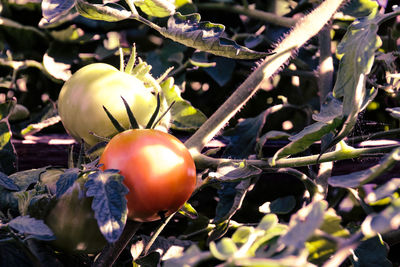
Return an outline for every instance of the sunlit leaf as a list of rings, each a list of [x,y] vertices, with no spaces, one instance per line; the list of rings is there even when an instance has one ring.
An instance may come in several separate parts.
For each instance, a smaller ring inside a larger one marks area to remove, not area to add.
[[[134,4],[140,8],[144,13],[150,16],[159,17],[164,17],[169,16],[175,13],[176,6],[175,5],[175,0],[143,0],[141,1],[134,1]]]
[[[275,160],[282,158],[302,152],[308,148],[317,141],[319,141],[326,135],[334,131],[342,122],[341,118],[337,118],[327,123],[319,121],[312,124],[306,127],[296,135],[289,137],[290,143],[277,151],[272,159],[272,165]]]
[[[171,109],[172,123],[171,128],[179,130],[192,131],[197,129],[206,121],[207,117],[199,110],[195,108],[187,101],[181,97],[181,92],[178,86],[174,85],[174,80],[171,76],[161,84],[162,90],[167,101],[167,104],[170,105],[174,102],[174,103]]]
[[[400,225],[400,198],[398,198],[393,200],[391,204],[378,214],[372,214],[368,215],[366,219],[363,222],[361,227],[362,231],[365,236],[373,236],[380,232],[382,234],[392,230],[398,229]]]
[[[392,194],[400,188],[400,178],[393,178],[377,188],[370,192],[369,192],[365,198],[366,203],[368,204],[372,204],[375,202],[391,196]]]
[[[322,235],[313,235],[306,243],[306,247],[310,254],[308,259],[313,263],[319,266],[324,262],[334,253],[335,253],[339,244],[334,241],[326,236]],[[341,225],[341,217],[339,217],[333,209],[329,209],[325,215],[322,225],[318,228],[326,234],[336,238],[344,238],[350,235],[349,231]]]
[[[323,222],[327,206],[328,206],[327,202],[323,201],[316,201],[299,210],[296,214],[292,215],[289,224],[289,228],[287,232],[279,238],[278,242],[287,246],[290,246],[300,250],[304,248],[306,241],[314,234],[315,230],[319,228]]]
[[[187,15],[183,15],[178,12],[168,19],[168,27],[161,29],[160,33],[164,36],[187,46],[191,47],[217,55],[225,57],[240,59],[256,59],[264,57],[269,54],[267,53],[254,51],[239,45],[235,42],[229,39],[222,37],[225,27],[220,24],[215,24],[207,21],[203,22],[200,22],[201,17],[198,13]]]
[[[210,244],[210,251],[214,257],[220,260],[226,260],[233,256],[233,255],[238,249],[232,239],[228,238],[222,238],[218,243],[212,242]]]
[[[343,7],[342,11],[344,14],[356,17],[364,17],[376,12],[377,12],[379,6],[377,2],[378,1],[370,0],[351,0]]]
[[[75,1],[73,0],[43,0],[41,5],[42,13],[43,18],[47,20],[47,22],[51,22],[57,18],[67,13],[74,7]]]
[[[197,219],[198,215],[197,211],[193,208],[193,206],[186,202],[185,203],[178,212],[194,220]]]
[[[181,257],[174,257],[165,261],[163,264],[164,267],[172,267],[181,266],[194,267],[199,265],[197,264],[204,260],[210,258],[211,254],[210,252],[206,251],[201,251],[196,245],[192,245],[194,246],[189,247]]]
[[[75,3],[76,8],[81,15],[90,19],[96,20],[100,20],[112,22],[127,19],[131,16],[131,12],[130,12],[123,7],[117,4],[113,3],[109,3],[104,5],[100,4],[91,4],[86,1],[82,0],[76,0]]]

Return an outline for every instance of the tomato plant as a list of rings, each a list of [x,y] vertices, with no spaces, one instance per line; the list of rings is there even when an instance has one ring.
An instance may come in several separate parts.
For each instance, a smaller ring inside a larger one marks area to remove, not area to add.
[[[134,76],[120,71],[113,66],[103,63],[95,63],[86,66],[78,70],[64,85],[60,92],[58,100],[58,111],[64,126],[68,133],[78,141],[82,140],[90,146],[92,146],[101,140],[94,135],[105,137],[110,137],[118,132],[115,129],[103,109],[103,106],[107,108],[118,121],[126,128],[129,126],[129,120],[126,114],[126,110],[121,98],[122,97],[128,102],[139,125],[146,125],[155,109],[156,105],[156,98],[151,92],[149,88],[146,88],[143,82]],[[95,135],[91,134],[92,131]]]
[[[52,243],[56,248],[66,252],[74,252],[97,253],[107,244],[105,239],[100,231],[91,206],[92,202],[92,198],[86,197],[85,194],[84,183],[86,174],[84,175],[77,180],[76,180],[71,189],[60,197],[45,219],[45,222],[53,232],[56,238]]]
[[[160,219],[160,216],[167,216],[178,210],[190,197],[196,185],[196,171],[194,162],[190,154],[186,148],[178,139],[171,135],[157,130],[147,129],[135,129],[125,131],[113,137],[106,147],[99,161],[101,168],[106,169],[118,169],[124,177],[124,184],[128,187],[130,191],[127,196],[128,218],[138,221],[151,221]]]

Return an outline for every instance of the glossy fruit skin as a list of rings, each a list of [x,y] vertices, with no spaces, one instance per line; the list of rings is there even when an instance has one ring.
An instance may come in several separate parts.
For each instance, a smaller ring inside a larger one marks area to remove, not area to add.
[[[124,97],[129,104],[137,121],[141,126],[145,126],[153,113],[155,109],[157,101],[155,95],[151,93],[150,89],[145,87],[143,82],[137,78],[121,71],[110,65],[103,63],[93,63],[80,69],[72,75],[70,79],[65,82],[60,92],[58,100],[58,111],[66,131],[79,142],[83,139],[86,144],[93,146],[101,140],[89,133],[92,132],[101,137],[110,137],[118,133],[102,108],[103,104],[120,123],[124,128],[128,129],[130,124],[121,96]]]
[[[167,216],[178,210],[190,197],[194,190],[196,185],[196,170],[194,162],[188,150],[180,140],[170,134],[156,130],[148,129],[135,129],[125,131],[113,137],[107,145],[102,154],[99,161],[100,168],[105,169],[118,169],[124,177],[123,183],[128,187],[129,191],[127,195],[128,218],[137,221],[146,222],[160,219],[159,213]]]
[[[101,251],[107,242],[101,233],[93,212],[91,207],[92,199],[85,196],[84,181],[83,176],[74,183],[72,190],[68,191],[57,200],[57,202],[46,217],[45,222],[53,232],[57,239],[50,243],[57,249],[68,253],[83,252],[89,254],[95,254]]]

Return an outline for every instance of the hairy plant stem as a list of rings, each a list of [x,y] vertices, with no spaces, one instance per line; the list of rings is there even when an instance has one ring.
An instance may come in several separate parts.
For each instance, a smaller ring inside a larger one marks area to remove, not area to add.
[[[227,100],[196,132],[193,136],[188,139],[185,143],[194,158],[202,149],[226,124],[247,102],[257,91],[264,79],[268,79],[272,76],[289,60],[292,55],[292,51],[300,47],[312,37],[319,32],[322,27],[327,23],[339,7],[345,0],[327,0],[302,19],[293,29],[276,47],[273,51],[274,54],[267,57],[259,67],[255,69],[252,73]]]
[[[230,5],[222,3],[200,3],[196,5],[199,9],[208,10],[222,10],[225,12],[229,12],[247,16],[251,18],[256,19],[267,22],[273,24],[290,28],[296,24],[297,20],[289,17],[285,17],[279,16],[273,13],[265,12],[260,10],[254,9],[250,9],[245,6],[234,5]]]
[[[252,165],[262,169],[268,170],[289,167],[299,167],[318,164],[322,162],[338,161],[341,160],[357,158],[366,155],[387,153],[399,147],[400,145],[391,145],[389,146],[374,147],[364,148],[357,148],[350,150],[345,151],[339,150],[331,152],[326,153],[322,155],[314,155],[301,157],[287,158],[277,160],[274,165],[271,164],[272,158],[269,158],[261,160],[242,160],[223,158],[214,158],[201,154],[196,155],[195,158],[196,163],[199,168],[217,168],[220,164],[229,162],[238,163],[245,161],[248,165]]]

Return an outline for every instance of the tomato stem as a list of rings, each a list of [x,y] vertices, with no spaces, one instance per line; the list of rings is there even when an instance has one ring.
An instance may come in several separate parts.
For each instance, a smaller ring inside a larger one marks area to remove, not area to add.
[[[248,101],[258,90],[262,82],[271,77],[289,60],[292,55],[292,51],[300,47],[312,37],[319,32],[321,28],[325,25],[340,6],[346,0],[326,0],[315,9],[301,20],[293,29],[276,47],[272,52],[275,53],[266,58],[237,89],[217,111],[199,128],[194,135],[185,142],[186,145],[193,156],[200,153],[202,149],[228,122]]]
[[[121,253],[129,243],[130,241],[142,224],[141,222],[131,221],[133,220],[128,220],[122,233],[119,239],[115,243],[109,244],[105,247],[99,256],[95,261],[92,266],[95,267],[108,267],[113,265],[118,258]]]

